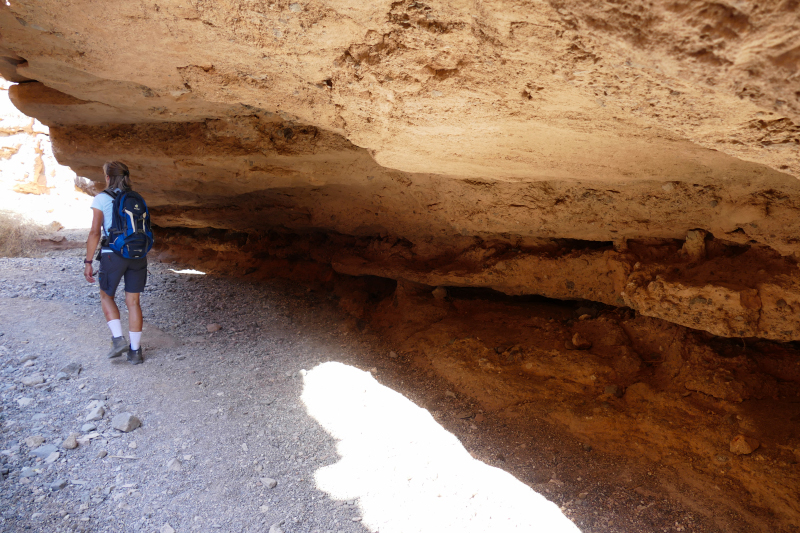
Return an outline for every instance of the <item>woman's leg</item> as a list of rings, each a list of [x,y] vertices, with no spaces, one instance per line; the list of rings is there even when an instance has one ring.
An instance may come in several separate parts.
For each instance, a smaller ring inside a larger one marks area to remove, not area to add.
[[[109,295],[104,291],[100,290],[101,305],[105,318],[107,322],[114,320],[120,320],[120,315],[119,310],[117,306],[113,297]]]
[[[141,332],[143,323],[142,313],[140,303],[140,293],[131,293],[125,292],[125,298],[128,311],[129,332]]]

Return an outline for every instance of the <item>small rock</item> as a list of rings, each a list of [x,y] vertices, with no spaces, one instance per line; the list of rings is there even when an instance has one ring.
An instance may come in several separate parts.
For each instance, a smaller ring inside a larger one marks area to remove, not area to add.
[[[582,306],[575,310],[574,316],[580,317],[579,320],[586,320],[582,318],[585,315],[589,315],[589,318],[596,318],[598,314],[598,310],[595,308],[586,306]]]
[[[474,417],[474,413],[470,411],[466,410],[458,412],[457,412],[454,417],[461,419],[466,419]]]
[[[30,448],[36,448],[42,445],[45,441],[44,437],[39,435],[27,437],[24,441],[25,445]]]
[[[101,459],[107,456],[108,454],[109,453],[105,450],[100,450],[97,455],[96,457],[99,459]]]
[[[160,528],[159,533],[175,533],[175,530],[167,523],[166,523]]]
[[[209,333],[213,333],[218,331],[222,329],[222,328],[219,324],[215,323],[211,323],[206,326],[206,328]]]
[[[760,444],[756,439],[740,434],[733,438],[730,444],[730,451],[738,455],[747,455],[759,448]]]
[[[579,321],[583,321],[587,320],[591,318],[591,315],[587,314],[584,314],[579,316]]]
[[[36,355],[29,354],[31,355],[26,355],[19,360],[19,364],[23,364],[29,361],[37,360],[38,356]]]
[[[266,477],[260,479],[262,485],[270,489],[272,489],[276,487],[278,482],[274,479]]]
[[[141,421],[131,413],[125,412],[126,413],[121,413],[113,417],[112,422],[112,426],[113,428],[126,433],[131,431],[141,426]]]
[[[64,488],[68,485],[68,481],[61,479],[47,485],[47,486],[51,491],[55,491],[60,490]]]
[[[171,458],[167,463],[167,470],[172,472],[179,471],[182,469],[182,464],[180,460],[176,458]]]
[[[438,287],[432,291],[432,294],[435,299],[440,301],[444,300],[447,296],[447,292],[445,288],[440,286]]]
[[[37,372],[33,374],[22,378],[21,383],[26,386],[33,386],[41,384],[45,381],[43,376]]]
[[[479,423],[484,421],[485,420],[485,416],[482,414],[480,413],[475,416],[474,421]]]
[[[77,438],[78,434],[73,433],[68,436],[63,442],[61,446],[65,449],[70,450],[76,449],[78,446]]]
[[[452,398],[456,398],[456,394],[449,390],[448,390],[446,391],[445,392],[445,396]]]
[[[33,455],[40,458],[45,459],[51,454],[58,451],[57,447],[52,444],[46,444],[35,449],[30,452]]]
[[[62,368],[59,372],[69,375],[71,377],[77,377],[80,373],[82,369],[82,364],[75,362],[73,362]]]
[[[616,385],[607,385],[604,390],[604,394],[612,395],[616,395],[618,393],[619,387]]]
[[[128,447],[131,449],[137,449],[138,446],[136,442],[132,442],[128,444]]]
[[[59,372],[58,374],[57,372],[55,379],[58,381],[65,381],[70,379],[71,377],[70,375],[63,372]]]
[[[302,7],[301,4],[297,3],[292,3],[289,5],[290,11],[294,12],[298,12],[302,11]]]
[[[58,452],[53,452],[46,458],[44,462],[48,464],[52,464],[60,458],[60,453]]]
[[[99,405],[94,407],[87,416],[85,420],[86,422],[93,421],[97,421],[102,419],[105,413],[103,406]]]
[[[592,343],[581,336],[580,333],[575,333],[572,338],[571,341],[575,348],[579,350],[587,350],[592,347]]]
[[[27,407],[34,403],[34,399],[32,398],[25,397],[18,399],[17,402],[20,407]]]
[[[19,478],[27,478],[32,477],[36,475],[36,473],[33,468],[27,467],[25,467],[21,470]]]
[[[281,522],[275,523],[270,526],[269,531],[268,533],[285,533],[282,527],[282,526],[284,522],[282,520]]]
[[[81,426],[81,431],[84,433],[88,433],[93,431],[97,429],[97,425],[93,423],[90,422],[85,424]]]
[[[98,401],[104,401],[108,399],[108,396],[104,394],[94,394],[88,399]]]
[[[394,351],[390,351],[389,353],[389,357],[392,358],[397,358],[398,356],[398,354]]]

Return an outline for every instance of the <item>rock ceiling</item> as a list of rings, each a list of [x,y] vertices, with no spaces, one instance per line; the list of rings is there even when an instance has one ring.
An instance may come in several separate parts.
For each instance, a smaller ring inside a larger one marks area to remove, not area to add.
[[[486,286],[506,292],[603,301],[722,335],[800,340],[800,291],[795,260],[800,252],[800,1],[723,2],[483,1],[418,2],[165,0],[161,2],[9,1],[0,8],[0,74],[17,84],[9,93],[20,110],[50,125],[57,158],[80,174],[101,181],[100,165],[111,158],[127,161],[160,226],[209,227],[259,234],[272,230],[349,236],[364,244],[348,250],[335,264],[342,273],[383,275],[426,283]]]

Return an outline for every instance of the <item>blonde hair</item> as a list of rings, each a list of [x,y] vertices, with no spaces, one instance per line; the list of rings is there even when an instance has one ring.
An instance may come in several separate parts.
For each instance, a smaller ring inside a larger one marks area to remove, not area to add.
[[[119,161],[112,161],[104,163],[103,167],[104,175],[109,177],[109,183],[108,188],[112,190],[117,189],[124,190],[122,191],[132,190],[132,188],[129,169],[125,164]]]

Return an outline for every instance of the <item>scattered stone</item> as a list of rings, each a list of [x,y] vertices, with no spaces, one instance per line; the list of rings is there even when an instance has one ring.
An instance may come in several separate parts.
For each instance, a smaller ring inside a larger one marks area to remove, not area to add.
[[[580,335],[580,333],[575,333],[572,338],[571,341],[575,348],[579,350],[587,350],[592,347],[592,343]]]
[[[479,413],[475,416],[474,421],[479,423],[484,421],[485,420],[485,416],[483,414]]]
[[[20,407],[27,407],[34,403],[34,399],[32,398],[25,397],[18,399],[17,402]]]
[[[112,422],[112,426],[113,428],[126,433],[132,431],[141,426],[141,420],[129,412],[124,412],[113,417]]]
[[[51,491],[55,491],[60,490],[64,488],[69,484],[66,480],[61,479],[47,485],[47,486]]]
[[[87,416],[85,420],[86,422],[93,421],[97,421],[102,419],[105,413],[103,406],[99,405],[93,408]]]
[[[34,469],[29,467],[25,467],[21,470],[20,474],[20,478],[27,478],[32,477],[36,475],[36,473]]]
[[[291,12],[298,12],[302,11],[302,7],[301,4],[297,3],[291,3],[289,7]]]
[[[33,455],[40,458],[45,459],[51,454],[58,451],[57,447],[52,444],[46,444],[35,449],[30,452]]]
[[[60,453],[58,452],[53,452],[46,458],[44,462],[47,464],[51,464],[58,460],[60,457]]]
[[[22,378],[21,383],[26,386],[33,386],[45,383],[44,377],[39,373],[34,373],[34,374]]]
[[[730,451],[735,454],[740,455],[746,455],[750,454],[759,448],[760,444],[756,439],[740,434],[733,438],[730,444]]]
[[[29,448],[36,448],[42,445],[45,441],[45,437],[38,435],[27,437],[24,441],[25,445]]]
[[[31,361],[35,360],[39,357],[36,355],[28,354],[30,355],[26,355],[19,360],[19,364],[23,364],[29,361]]]
[[[463,419],[468,419],[473,417],[474,413],[473,412],[468,410],[464,410],[464,411],[457,412],[455,415],[456,418]]]
[[[278,482],[274,479],[266,477],[260,479],[262,485],[270,489],[272,489],[276,487]]]
[[[70,450],[76,449],[78,446],[77,438],[79,434],[73,433],[68,436],[63,442],[61,446],[65,449]]]
[[[75,362],[73,362],[64,367],[59,372],[64,373],[72,377],[77,377],[80,373],[82,369],[82,364]]]
[[[589,318],[596,318],[598,314],[598,310],[595,308],[586,306],[582,306],[575,310],[574,315],[575,316],[579,317],[579,320],[586,320],[580,317],[585,315],[589,315]]]
[[[656,393],[646,384],[642,382],[638,382],[627,387],[624,395],[625,401],[653,401],[656,397]]]
[[[619,387],[616,385],[607,385],[604,390],[604,394],[612,395],[616,395],[618,393]]]
[[[447,292],[445,288],[440,286],[438,287],[432,291],[432,294],[435,299],[440,301],[444,300],[447,296]]]
[[[282,527],[284,521],[283,521],[272,524],[269,529],[269,533],[285,533]]]
[[[97,455],[96,457],[99,459],[105,458],[108,454],[109,453],[105,450],[100,450]]]
[[[448,390],[446,391],[445,392],[445,396],[452,398],[456,398],[456,394],[449,390]]]
[[[390,351],[389,353],[389,357],[392,358],[397,358],[398,356],[398,354],[394,351]]]
[[[131,449],[137,449],[138,446],[136,442],[135,441],[130,443],[129,442],[128,447]]]
[[[182,469],[182,464],[180,460],[176,458],[171,458],[167,463],[167,470],[170,471],[174,472],[179,471]]]
[[[84,424],[81,426],[81,430],[84,434],[85,433],[91,432],[97,429],[97,425],[91,422],[88,423]]]
[[[108,396],[104,394],[94,394],[88,399],[98,401],[104,401],[108,399]]]
[[[206,326],[206,328],[209,333],[213,333],[218,331],[222,329],[221,325],[220,325],[216,323],[211,323]]]
[[[706,251],[705,240],[707,233],[707,231],[697,229],[688,231],[686,239],[684,244],[682,250],[691,260],[695,261],[704,259],[706,256]]]
[[[71,377],[70,375],[63,372],[59,372],[58,374],[57,372],[55,379],[58,381],[65,381],[70,379]]]
[[[167,523],[166,523],[160,528],[159,533],[175,533],[175,530]]]
[[[23,368],[27,368],[33,366],[34,364],[34,362],[32,361],[26,361],[22,366]]]

